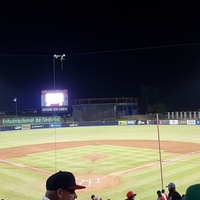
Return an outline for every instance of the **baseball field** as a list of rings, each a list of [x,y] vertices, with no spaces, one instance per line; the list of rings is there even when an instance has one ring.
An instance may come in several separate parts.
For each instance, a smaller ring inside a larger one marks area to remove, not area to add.
[[[76,127],[29,130],[8,131],[0,132],[0,199],[9,200],[35,200],[42,199],[45,193],[45,181],[51,174],[60,170],[66,171],[70,171],[75,174],[78,183],[86,186],[85,190],[77,190],[78,200],[89,200],[92,193],[104,200],[110,199],[113,200],[124,200],[127,192],[131,190],[138,194],[136,199],[141,200],[155,200],[157,196],[155,192],[165,186],[170,182],[175,182],[179,194],[184,194],[188,186],[196,183],[200,183],[200,126],[190,125],[163,125],[159,126],[159,133],[156,125],[139,125],[135,126],[108,126],[86,127]],[[161,157],[162,163],[160,162]]]

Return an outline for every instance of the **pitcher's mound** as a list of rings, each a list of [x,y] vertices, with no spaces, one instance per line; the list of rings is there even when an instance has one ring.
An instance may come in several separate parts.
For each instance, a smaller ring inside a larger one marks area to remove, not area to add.
[[[102,159],[108,157],[108,156],[104,154],[100,154],[96,153],[94,154],[88,154],[83,156],[83,158],[88,159],[92,161],[96,161],[100,159]]]

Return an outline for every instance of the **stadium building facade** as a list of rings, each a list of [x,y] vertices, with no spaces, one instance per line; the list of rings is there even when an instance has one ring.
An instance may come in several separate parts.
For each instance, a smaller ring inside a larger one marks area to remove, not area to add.
[[[79,99],[72,102],[73,117],[75,121],[81,122],[88,121],[110,121],[118,119],[121,116],[137,115],[138,113],[138,105],[137,98],[126,98],[122,97],[124,98],[103,98],[83,99]]]

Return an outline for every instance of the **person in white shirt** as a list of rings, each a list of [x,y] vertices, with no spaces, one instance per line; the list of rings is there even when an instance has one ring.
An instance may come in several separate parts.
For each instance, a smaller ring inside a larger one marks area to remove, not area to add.
[[[46,191],[45,195],[42,200],[73,200],[79,197],[77,195],[75,191],[75,190],[79,189],[83,189],[87,187],[81,185],[77,185],[75,179],[74,175],[70,172],[64,171],[60,171],[52,175],[47,179],[46,184]]]

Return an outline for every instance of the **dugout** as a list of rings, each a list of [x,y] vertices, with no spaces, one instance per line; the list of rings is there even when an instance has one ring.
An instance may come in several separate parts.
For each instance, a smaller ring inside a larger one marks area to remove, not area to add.
[[[137,99],[135,98],[97,98],[93,99],[82,99],[76,100],[72,103],[72,107],[73,111],[72,113],[74,120],[79,122],[92,121],[112,121],[117,119],[121,116],[136,115],[138,114],[138,106]]]

